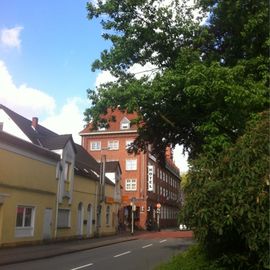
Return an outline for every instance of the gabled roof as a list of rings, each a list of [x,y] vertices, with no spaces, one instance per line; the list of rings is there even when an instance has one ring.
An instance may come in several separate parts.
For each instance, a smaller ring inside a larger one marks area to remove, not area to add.
[[[121,110],[117,109],[114,110],[108,109],[107,114],[103,115],[100,116],[101,119],[105,119],[110,120],[111,118],[111,121],[109,121],[109,127],[106,129],[97,130],[93,130],[93,127],[91,121],[79,134],[82,136],[87,135],[98,132],[98,133],[117,132],[136,132],[138,128],[135,124],[130,126],[130,128],[126,130],[121,130],[120,125],[121,122],[131,122],[131,121],[136,119],[138,115],[134,112],[135,113],[129,113],[126,111],[122,112]],[[113,118],[116,121],[112,121]]]
[[[106,163],[105,168],[106,172],[116,172],[119,167],[120,173],[122,173],[121,168],[119,161],[106,161]]]
[[[29,120],[11,110],[4,106],[5,105],[0,104],[0,109],[3,109],[7,114],[16,124],[22,131],[31,141],[33,143],[37,145],[41,145],[40,140],[44,138],[46,138],[50,136],[57,136],[58,134],[53,132],[50,130],[40,125],[38,125],[35,130],[32,127],[32,122]]]
[[[75,145],[77,152],[75,164],[75,167],[78,169],[74,171],[76,173],[83,176],[89,176],[97,181],[100,181],[100,163],[97,162],[81,145],[75,144]],[[106,177],[104,181],[108,184],[114,185],[114,183]]]
[[[99,163],[80,145],[74,143],[73,139],[71,134],[60,135],[46,128],[39,124],[34,128],[36,129],[32,128],[32,121],[31,121],[16,113],[4,106],[0,104],[0,109],[3,109],[22,131],[30,140],[33,144],[48,150],[52,150],[63,149],[70,140],[74,149],[75,154],[75,173],[82,175],[89,178],[93,180],[99,181],[99,177],[100,167]],[[113,185],[115,184],[108,179],[106,179],[106,183]]]
[[[0,143],[2,142],[6,144],[6,145],[10,145],[17,148],[24,150],[28,152],[37,154],[37,155],[45,157],[49,159],[57,161],[60,160],[60,156],[57,154],[53,152],[43,148],[39,146],[26,141],[7,133],[2,131],[0,131]]]
[[[51,150],[61,149],[65,148],[65,147],[69,140],[72,144],[73,148],[76,154],[76,148],[71,134],[66,134],[64,135],[59,135],[44,137],[41,139],[40,140],[40,141],[44,148],[45,147]]]

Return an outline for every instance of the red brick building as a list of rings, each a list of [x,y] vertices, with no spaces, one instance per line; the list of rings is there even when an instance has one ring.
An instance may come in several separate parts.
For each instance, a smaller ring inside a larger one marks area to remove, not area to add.
[[[166,157],[166,162],[164,166],[161,166],[150,152],[136,154],[131,154],[127,152],[128,145],[134,141],[137,135],[137,129],[136,125],[131,125],[131,120],[137,117],[134,113],[130,114],[117,110],[110,114],[114,116],[116,121],[111,123],[107,129],[92,130],[90,123],[80,134],[82,138],[82,146],[95,158],[100,162],[105,156],[107,161],[119,161],[122,172],[121,186],[122,185],[122,209],[119,215],[119,222],[123,224],[130,225],[131,219],[131,202],[134,201],[136,205],[135,219],[135,226],[145,229],[149,225],[153,228],[157,226],[157,203],[161,204],[159,220],[160,227],[177,226],[177,216],[180,204],[180,177],[179,170],[174,163],[172,159],[172,150],[168,149]]]

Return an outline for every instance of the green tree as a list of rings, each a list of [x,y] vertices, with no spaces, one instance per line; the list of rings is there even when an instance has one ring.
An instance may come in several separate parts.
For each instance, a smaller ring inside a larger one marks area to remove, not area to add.
[[[95,126],[105,126],[109,123],[100,120],[100,114],[105,114],[108,108],[135,111],[140,115],[135,123],[139,123],[139,135],[134,144],[134,151],[145,149],[148,143],[153,145],[155,151],[162,159],[166,146],[171,145],[182,144],[193,162],[191,171],[188,175],[187,198],[184,214],[185,222],[194,228],[195,236],[208,253],[234,269],[259,269],[269,266],[268,256],[269,200],[269,183],[266,177],[269,167],[269,156],[267,122],[268,114],[258,114],[269,108],[269,2],[264,0],[197,0],[195,6],[201,9],[202,15],[208,14],[208,20],[202,25],[192,17],[192,7],[186,5],[187,1],[173,0],[166,6],[167,1],[157,0],[99,0],[96,4],[88,3],[88,19],[100,19],[104,32],[103,37],[112,43],[111,49],[102,51],[100,58],[93,63],[92,69],[109,70],[118,80],[87,91],[93,106],[85,111],[86,121],[92,121]],[[129,70],[135,64],[145,65],[147,62],[153,65],[152,73],[147,73],[140,79]],[[259,116],[259,120],[250,120]]]
[[[270,162],[269,153],[270,148],[269,135],[269,110],[258,115],[248,123],[245,134],[237,140],[233,146],[214,156],[206,153],[195,161],[188,175],[188,183],[185,187],[185,203],[183,214],[186,224],[194,229],[196,236],[207,252],[207,253],[232,269],[269,269],[270,265],[269,260],[269,247],[270,243],[269,236],[269,186],[270,182],[269,175],[269,166]]]
[[[168,6],[157,0],[125,1],[109,0],[99,1],[96,5],[88,3],[89,20],[101,16],[101,23],[105,31],[103,37],[113,43],[111,49],[102,51],[100,59],[93,63],[93,70],[98,69],[107,70],[117,77],[117,81],[100,86],[98,89],[88,90],[88,94],[93,106],[85,111],[87,121],[91,120],[96,125],[107,125],[99,121],[99,116],[107,111],[108,107],[114,108],[118,107],[132,111],[137,111],[139,115],[138,122],[141,123],[134,149],[145,149],[147,144],[151,143],[162,158],[164,149],[168,145],[182,144],[192,159],[203,151],[220,151],[235,141],[243,132],[246,122],[252,114],[263,110],[269,106],[268,97],[268,54],[267,47],[268,41],[268,6],[266,1],[239,0],[213,1],[198,1],[198,6],[205,12],[210,11],[208,23],[201,25],[192,18],[192,10],[182,1],[172,0]],[[133,65],[150,63],[155,66],[155,77],[145,76],[138,80],[128,69]],[[232,31],[237,25],[237,31]]]

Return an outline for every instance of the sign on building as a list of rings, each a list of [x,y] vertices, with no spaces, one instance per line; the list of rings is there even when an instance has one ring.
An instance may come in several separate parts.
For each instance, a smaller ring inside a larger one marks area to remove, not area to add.
[[[152,165],[148,165],[148,191],[153,191],[153,181],[154,167]]]

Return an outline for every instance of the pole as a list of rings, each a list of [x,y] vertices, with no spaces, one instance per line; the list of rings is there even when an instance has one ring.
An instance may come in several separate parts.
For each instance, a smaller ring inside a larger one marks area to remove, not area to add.
[[[157,219],[158,231],[160,231],[160,211],[157,211]]]
[[[134,213],[136,210],[135,199],[137,198],[133,197],[132,196],[132,200],[130,204],[131,206],[131,235],[135,234],[134,233]]]
[[[101,155],[100,172],[100,202],[103,202],[105,198],[105,174],[106,172],[105,173],[106,168],[105,170],[106,162],[106,155]]]
[[[132,206],[132,218],[131,231],[131,235],[135,234],[134,233],[134,217],[133,204]]]

